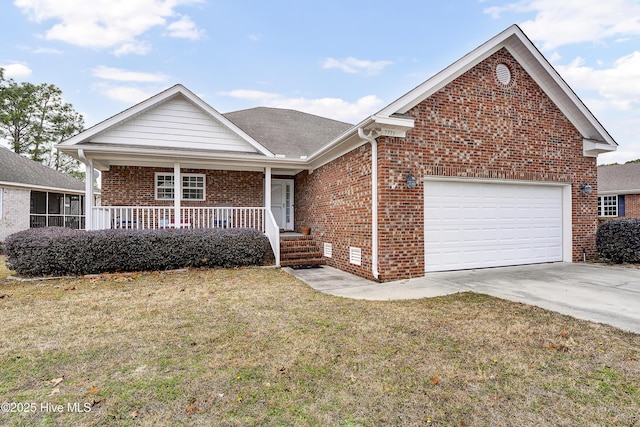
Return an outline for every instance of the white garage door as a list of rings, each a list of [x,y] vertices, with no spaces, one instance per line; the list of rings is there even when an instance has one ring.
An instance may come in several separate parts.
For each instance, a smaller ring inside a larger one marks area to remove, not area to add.
[[[562,224],[562,187],[554,186],[446,181],[426,181],[425,187],[425,268],[427,272],[527,264],[557,261],[562,261]]]

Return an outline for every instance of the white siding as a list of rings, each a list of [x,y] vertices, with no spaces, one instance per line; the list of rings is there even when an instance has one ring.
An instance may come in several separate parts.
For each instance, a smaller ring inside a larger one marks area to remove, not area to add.
[[[30,212],[30,190],[4,187],[0,187],[0,192],[2,192],[2,215],[0,219],[0,241],[4,241],[9,235],[19,231],[25,230],[29,228]]]
[[[112,144],[133,145],[159,147],[173,147],[208,150],[244,152],[257,152],[252,146],[220,122],[184,98],[178,97],[167,101],[144,113],[129,120],[118,126],[92,138],[92,142]]]

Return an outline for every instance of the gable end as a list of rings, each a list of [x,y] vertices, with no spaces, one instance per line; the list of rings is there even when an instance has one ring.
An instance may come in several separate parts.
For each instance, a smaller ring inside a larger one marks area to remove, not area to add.
[[[258,151],[216,119],[206,113],[182,96],[176,96],[124,122],[97,135],[91,139],[92,143],[192,149],[255,153]]]

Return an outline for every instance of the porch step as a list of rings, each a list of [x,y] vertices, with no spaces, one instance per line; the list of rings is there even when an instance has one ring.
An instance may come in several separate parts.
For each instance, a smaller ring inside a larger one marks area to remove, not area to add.
[[[318,245],[314,240],[312,236],[282,236],[280,243],[280,259],[281,266],[296,267],[321,265],[325,264],[323,254]]]

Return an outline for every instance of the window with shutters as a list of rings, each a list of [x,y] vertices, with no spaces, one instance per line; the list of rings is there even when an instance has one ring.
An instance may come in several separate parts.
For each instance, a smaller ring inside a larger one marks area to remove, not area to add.
[[[598,196],[598,216],[605,217],[609,217],[618,216],[618,195],[608,195],[606,196]]]

